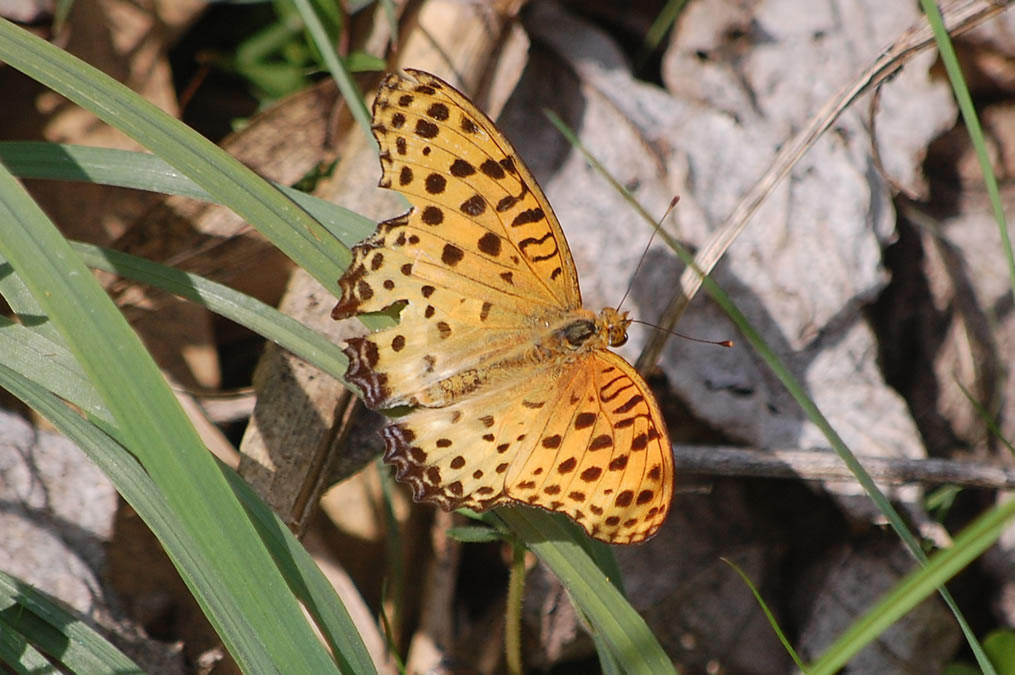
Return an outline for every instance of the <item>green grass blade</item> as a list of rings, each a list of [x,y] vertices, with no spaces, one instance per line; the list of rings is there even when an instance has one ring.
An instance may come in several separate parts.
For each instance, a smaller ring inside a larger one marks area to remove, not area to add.
[[[980,125],[950,40],[936,5],[928,0],[921,0],[921,4],[931,26],[960,108],[983,171],[985,183],[1000,227],[1004,251],[1007,258],[1010,277],[1015,290],[1015,267],[996,181],[990,165]],[[972,629],[959,609],[957,604],[943,585],[950,577],[932,574],[926,557],[913,536],[889,516],[892,525],[917,559],[927,567],[915,575],[910,585],[916,588],[927,579],[938,578],[939,592],[954,615],[983,672],[992,675],[995,671]],[[907,606],[906,584],[901,584],[878,607],[844,634],[829,651],[834,656],[842,646],[862,636],[874,639],[878,633],[864,633],[863,629],[883,625],[894,610],[886,601],[891,599],[901,606]],[[944,555],[946,561],[953,559],[965,559],[971,551],[955,551],[961,547],[969,547],[978,554],[987,547],[976,548],[984,540],[974,538],[967,542],[956,539],[950,549],[935,556],[935,560]],[[866,483],[874,483],[863,473],[858,475],[870,495],[884,512],[881,502],[888,503],[879,492],[871,492]],[[842,457],[852,469],[856,461],[851,455]],[[956,574],[962,567],[944,566]]]
[[[312,275],[333,292],[337,291],[336,263],[347,263],[350,258],[347,251],[337,260],[322,243],[332,238],[310,215],[278,190],[266,188],[266,183],[251,170],[188,127],[103,73],[58,48],[5,20],[0,20],[0,60],[97,115],[101,119],[141,143],[204,189],[218,202],[225,204],[267,236]]]
[[[918,562],[922,564],[927,564],[927,557],[916,538],[910,531],[898,512],[880,490],[876,484],[800,384],[724,292],[714,282],[711,278],[706,276],[703,280],[703,287],[722,308],[798,404],[811,422],[819,428],[835,451],[847,466],[864,489],[868,496],[886,518],[892,528]],[[968,642],[982,652],[975,637],[950,593],[942,585],[939,592],[961,626]],[[866,634],[870,640],[876,639],[877,634]],[[988,675],[992,672],[988,665],[985,671]]]
[[[12,161],[15,174],[27,178],[75,180],[182,195],[215,202],[213,196],[157,157],[149,154],[110,149],[35,142],[0,142],[0,162]],[[373,233],[376,228],[375,222],[339,206],[286,186],[276,186],[315,218],[332,236],[317,241],[321,251],[335,263],[323,271],[327,278],[315,277],[325,287],[333,290],[340,270],[349,262],[348,248]],[[365,316],[360,319],[372,331],[391,324],[387,317]],[[290,255],[294,262],[313,274],[314,261],[299,256],[299,250],[290,248]],[[262,233],[270,239],[278,233],[265,229]],[[284,238],[274,243],[285,249]]]
[[[641,616],[637,613],[603,571],[598,568],[584,548],[583,535],[564,517],[522,507],[508,507],[494,512],[554,573],[566,587],[576,606],[585,616],[598,638],[602,639],[623,671],[632,674],[654,674],[675,673],[672,663]]]
[[[377,144],[370,130],[372,125],[371,115],[366,106],[363,98],[345,66],[339,58],[323,25],[309,0],[292,0],[306,26],[307,30],[325,62],[330,74],[335,80],[349,108],[350,112],[363,131],[370,144],[376,148]]]
[[[216,282],[141,258],[106,248],[75,242],[71,246],[85,264],[92,268],[107,271],[161,289],[197,303],[216,313],[244,326],[281,346],[341,381],[347,365],[347,360],[340,347],[326,337],[311,330],[299,322],[258,300]]]
[[[189,197],[215,203],[222,203],[193,181],[155,155],[123,150],[29,141],[0,142],[0,159],[17,177],[95,183]],[[317,220],[331,236],[316,242],[327,257],[335,262],[328,270],[328,279],[333,283],[339,261],[349,262],[347,248],[373,233],[377,223],[347,209],[292,188],[272,184]],[[300,247],[290,247],[292,260],[304,268],[314,261],[300,258]],[[269,229],[263,232],[269,239],[276,233]],[[287,236],[276,242],[282,248]]]
[[[8,668],[17,675],[34,675],[38,673],[45,673],[56,672],[55,666],[9,623],[4,620],[4,610],[0,610],[0,663]]]
[[[57,329],[48,321],[44,311],[10,265],[0,257],[0,296],[4,297],[12,309],[26,326],[31,326],[33,330],[43,337],[54,342],[62,343],[62,337]]]
[[[992,416],[985,406],[973,396],[971,392],[956,379],[955,384],[961,391],[968,403],[976,412],[981,421],[998,442],[1004,445],[1010,455],[1015,456],[1015,445],[1004,436],[996,418]]]
[[[769,623],[786,652],[791,656],[800,671],[806,673],[808,672],[803,662],[779,625],[776,619],[756,586],[742,569],[731,561],[722,557],[723,562],[733,568],[754,595],[759,607],[762,609]]]
[[[260,334],[338,379],[342,378],[348,361],[337,344],[270,306],[218,283],[128,254],[82,243],[72,243],[72,248],[87,266],[153,286],[195,302]],[[40,327],[52,325],[42,316],[30,328],[0,317],[0,349],[5,365],[38,382],[48,390],[73,403],[95,417],[112,422],[112,418],[98,394],[60,338],[56,342],[38,331]],[[9,267],[0,263],[0,269],[8,269],[7,275],[0,274],[0,294],[21,313],[16,302],[4,290],[4,281],[18,278]]]
[[[640,50],[635,60],[636,70],[640,71],[647,62],[649,57],[659,46],[667,32],[671,29],[688,0],[668,0],[659,12],[644,36]]]
[[[61,432],[76,443],[113,482],[117,490],[154,532],[177,568],[197,570],[207,564],[194,542],[178,525],[178,520],[152,479],[129,453],[99,429],[81,418],[37,383],[6,368],[0,351],[0,385],[49,419]],[[254,523],[285,576],[288,585],[310,609],[346,673],[375,673],[369,654],[334,590],[305,550],[277,517],[232,470],[223,468],[226,478],[251,516]]]
[[[936,4],[931,0],[921,0],[921,6],[932,29],[937,45],[964,122],[968,131],[982,174],[985,186],[999,230],[1002,243],[1002,253],[1005,257],[1013,293],[1015,293],[1015,257],[1006,224],[1006,218],[1000,196],[997,179],[993,169],[980,122],[960,65],[940,12]]]
[[[865,646],[875,639],[897,620],[941,587],[991,546],[1015,517],[1015,501],[1009,501],[981,516],[955,538],[953,546],[934,554],[925,566],[907,576],[890,592],[883,597],[875,608],[854,624],[808,669],[808,675],[830,675],[838,671]],[[983,672],[994,672],[988,658],[986,668],[980,663]]]
[[[60,662],[72,672],[116,675],[143,672],[138,666],[88,625],[65,609],[63,604],[48,595],[5,573],[0,571],[0,605],[5,607],[0,613],[0,633],[16,632],[29,644],[49,654],[58,655]],[[31,664],[37,664],[42,655],[35,651],[38,656],[31,656]]]
[[[300,542],[278,517],[240,476],[230,469],[224,469],[226,477],[242,503],[250,513],[255,527],[284,574],[289,586],[313,617],[335,655],[342,671],[359,675],[370,675],[376,673],[373,662],[353,621],[338,597],[334,588]]]
[[[77,406],[88,414],[111,423],[113,419],[105,404],[72,355],[63,344],[51,341],[44,335],[0,316],[0,362],[26,378],[32,379],[48,390]]]
[[[100,184],[189,197],[206,201],[213,201],[209,193],[164,161],[152,154],[127,150],[35,141],[2,141],[0,145],[0,159],[12,173],[21,178],[28,178]]]
[[[179,519],[177,526],[188,533],[207,564],[194,568],[182,568],[184,579],[240,666],[248,672],[285,667],[308,672],[333,672],[334,665],[314,637],[292,596],[285,591],[281,576],[257,537],[252,525],[155,366],[128,325],[70,247],[20,185],[0,165],[0,221],[5,223],[0,249],[60,333],[106,405],[129,448],[143,464]],[[285,637],[273,628],[286,625]],[[0,37],[6,31],[0,21]]]

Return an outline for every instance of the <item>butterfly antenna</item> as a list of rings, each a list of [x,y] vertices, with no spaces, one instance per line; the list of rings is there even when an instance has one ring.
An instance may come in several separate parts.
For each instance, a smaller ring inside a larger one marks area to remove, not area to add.
[[[693,337],[673,331],[664,329],[651,323],[635,319],[631,319],[631,323],[641,324],[670,335],[694,342],[730,348],[734,346],[734,342],[729,339],[716,341],[697,338]]]
[[[631,276],[631,280],[620,302],[617,306],[617,310],[619,311],[633,287],[633,282],[645,260],[650,247],[662,224],[680,200],[680,196],[674,196],[665,212],[662,216],[656,223],[651,235],[640,257],[633,274]]]

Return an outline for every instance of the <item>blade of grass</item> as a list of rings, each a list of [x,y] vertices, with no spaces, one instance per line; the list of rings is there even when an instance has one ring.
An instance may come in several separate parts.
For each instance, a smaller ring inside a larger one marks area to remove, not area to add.
[[[1002,242],[1013,290],[1015,290],[1015,259],[1012,255],[1011,243],[1007,235],[1007,228],[996,181],[985,146],[982,130],[951,41],[941,15],[935,3],[929,0],[920,0],[932,31],[976,153],[983,173],[985,183],[1001,233]],[[942,585],[948,577],[941,580],[940,593],[957,619],[961,629],[977,660],[979,667],[988,675],[993,675],[994,669],[973,631],[950,594]],[[927,566],[927,559],[916,542],[903,537],[903,539],[920,562]],[[959,546],[969,546],[975,549],[977,541],[967,544],[956,539],[950,549],[944,553],[952,552],[953,556],[960,559],[969,552],[954,552]],[[852,636],[850,631],[840,642]],[[893,522],[893,528],[902,535]],[[922,575],[915,575],[918,580]]]
[[[1010,500],[979,517],[955,538],[952,546],[933,555],[925,566],[910,574],[885,595],[874,608],[852,626],[808,668],[808,675],[830,675],[840,670],[851,658],[905,614],[945,584],[992,545],[1015,517],[1015,500]],[[982,672],[995,672],[987,658],[987,669],[979,662]]]
[[[17,675],[33,675],[37,673],[43,673],[56,672],[56,666],[40,652],[23,636],[12,626],[4,620],[5,610],[0,610],[0,663],[6,666]]]
[[[291,588],[299,589],[300,596],[317,620],[326,636],[347,636],[342,639],[330,639],[335,654],[358,654],[350,672],[366,672],[361,661],[366,653],[351,621],[320,571],[287,529],[276,525],[274,515],[230,469],[225,472],[245,507],[254,517],[255,524],[277,561],[293,560],[299,563],[295,570],[283,564],[282,569]],[[19,375],[108,421],[113,420],[68,350],[21,326],[0,318],[0,364],[13,369]],[[333,362],[343,358],[336,345],[269,307],[263,306],[261,310],[284,325],[277,332],[287,337],[280,342],[295,344],[298,352],[303,334],[309,334],[315,350],[332,358],[316,359],[319,367],[344,370],[344,366]],[[99,267],[121,272],[132,264],[148,272],[148,281],[162,272],[172,279],[182,273],[141,259],[87,245],[74,245],[85,259]],[[256,329],[262,318],[256,308],[258,301],[197,277],[192,289],[196,291],[195,300],[205,301],[218,290],[226,299],[206,302],[213,309],[221,309],[218,304],[234,302],[241,311],[225,310],[222,314],[243,321],[250,312],[257,318],[245,322]],[[120,491],[144,518],[147,510],[117,479],[118,464],[104,461],[100,450],[90,455],[116,484]],[[140,478],[150,484],[134,492],[153,497],[159,496],[159,492],[140,468],[134,482]],[[103,265],[108,254],[120,263]],[[256,307],[253,312],[246,311],[250,302]],[[98,409],[89,411],[88,404],[94,404]],[[156,510],[169,512],[164,504]],[[30,405],[38,406],[38,402],[29,400]]]
[[[196,183],[155,155],[133,151],[31,141],[0,142],[0,159],[17,177],[94,183],[189,197],[209,202],[223,204]],[[290,187],[271,183],[317,220],[333,238],[348,248],[374,232],[375,222],[349,210]],[[332,260],[342,260],[347,252],[328,238],[324,238],[319,243],[322,251]],[[313,262],[299,257],[300,248],[293,248],[293,261],[304,267]],[[336,276],[334,264],[330,275]]]
[[[379,0],[381,6],[382,6],[391,36],[392,50],[397,52],[399,41],[399,30],[398,22],[394,5],[394,0]]]
[[[223,467],[226,478],[251,516],[254,524],[273,557],[278,563],[289,586],[304,605],[322,632],[338,662],[342,672],[369,675],[376,673],[373,662],[355,624],[327,578],[300,542],[271,509],[260,499],[247,482],[231,469]]]
[[[32,379],[48,390],[58,394],[63,399],[77,406],[88,414],[112,424],[113,418],[101,398],[72,355],[63,345],[62,340],[58,343],[37,332],[0,316],[0,354],[5,365],[25,377]]]
[[[233,472],[227,470],[227,476],[249,512],[255,515],[255,522],[264,539],[271,546],[275,560],[292,559],[302,562],[295,575],[283,565],[290,587],[300,587],[302,597],[326,635],[351,636],[341,640],[330,639],[336,654],[356,654],[355,644],[359,644],[361,661],[366,652],[356,634],[354,626],[321,573],[301,548],[297,551],[291,548],[298,545],[287,529],[274,527],[274,515]],[[0,363],[14,367],[17,372],[81,407],[83,400],[73,386],[83,387],[94,400],[97,396],[71,355],[63,347],[49,342],[27,328],[8,322],[0,329]],[[127,260],[127,264],[104,266],[110,270],[122,272],[133,263],[143,269],[153,268],[172,277],[182,274],[175,270],[116,252],[109,252],[89,245],[74,245],[85,258],[95,258],[89,262],[104,262],[106,253]],[[282,341],[299,344],[299,334],[308,333],[314,338],[317,350],[338,359],[342,358],[337,346],[287,317],[278,316],[298,337]],[[238,306],[245,309],[246,302],[259,303],[236,292],[198,278],[195,287],[205,301],[212,293],[201,285],[216,287],[225,292],[226,302],[235,301]],[[319,366],[343,369],[326,359],[317,361]],[[243,321],[243,312],[224,311],[225,315]],[[139,491],[146,495],[157,495],[158,491],[152,485]],[[355,663],[351,672],[367,672],[361,663]],[[98,412],[107,420],[112,419],[102,406]],[[279,314],[272,308],[264,307],[263,312]],[[146,510],[138,503],[135,507],[142,515]],[[116,472],[115,467],[104,467],[108,474]],[[258,321],[247,321],[256,330]],[[208,304],[217,309],[217,300]],[[279,551],[287,551],[283,556]]]
[[[505,635],[506,669],[510,675],[520,675],[524,672],[522,656],[522,605],[526,575],[525,560],[526,549],[520,542],[514,541],[512,545],[512,560],[509,570],[509,577],[505,615]]]
[[[651,674],[675,673],[672,663],[641,616],[635,611],[617,588],[597,566],[585,551],[582,541],[584,537],[566,518],[524,507],[510,507],[495,510],[492,515],[501,520],[551,569],[568,591],[576,606],[588,620],[598,638],[602,639],[625,672]]]
[[[635,60],[636,66],[636,71],[640,71],[648,61],[649,57],[659,46],[663,38],[673,25],[686,4],[688,0],[668,0],[646,32],[639,52]]]
[[[0,604],[11,605],[0,612],[0,624],[6,624],[6,628],[0,632],[15,631],[26,639],[32,646],[50,654],[59,654],[60,662],[72,672],[103,674],[142,673],[141,669],[108,641],[80,619],[65,609],[62,604],[45,593],[5,573],[0,570]]]
[[[0,60],[81,106],[151,150],[200,186],[221,203],[229,205],[237,214],[255,226],[327,288],[333,292],[337,292],[336,263],[347,264],[351,255],[345,250],[338,259],[330,255],[323,243],[331,237],[318,223],[277,189],[266,187],[267,183],[248,168],[194,131],[108,76],[69,54],[5,20],[0,20]]]
[[[342,380],[347,364],[347,359],[339,346],[326,337],[317,333],[265,303],[225,286],[198,276],[114,250],[77,242],[70,245],[84,263],[92,268],[107,271],[161,289],[197,303],[216,313],[244,326],[281,346],[338,379]]]
[[[376,148],[377,144],[370,130],[372,125],[371,116],[360,93],[353,82],[345,66],[338,57],[323,25],[309,0],[293,0],[315,45],[321,54],[330,73],[335,80],[349,108],[350,112],[363,131],[369,143]]]
[[[5,234],[0,239],[0,249],[64,339],[107,406],[130,449],[139,458],[175,512],[179,527],[187,531],[206,560],[199,568],[183,568],[184,579],[240,666],[251,673],[266,667],[293,668],[307,672],[332,672],[335,665],[319,646],[291,595],[286,592],[280,575],[218,469],[140,342],[62,236],[5,168],[0,165],[0,221],[5,222]],[[280,624],[288,627],[284,637],[272,628]]]
[[[554,532],[563,529],[567,531],[566,540],[581,547],[584,553],[621,594],[625,593],[621,571],[610,546],[587,536],[581,528],[566,519],[561,519],[554,514],[537,508],[530,508],[529,520],[540,529],[544,528]],[[499,511],[480,513],[464,508],[456,512],[484,523],[498,530],[500,538],[509,541],[513,533],[506,525],[506,519],[499,517]]]
[[[44,311],[10,265],[0,257],[0,295],[6,299],[12,310],[18,314],[21,321],[27,326],[31,326],[33,331],[49,341],[62,343],[62,337],[57,329],[48,321]]]
[[[795,400],[810,421],[821,431],[837,454],[843,461],[916,560],[922,565],[927,563],[927,557],[915,536],[910,531],[899,513],[879,489],[874,481],[808,395],[800,384],[730,299],[709,276],[702,279],[702,286],[736,325],[756,352]],[[982,649],[958,606],[943,584],[939,592],[957,620],[974,652],[982,653]],[[989,674],[993,672],[988,663],[984,672]],[[871,635],[870,640],[877,636]]]
[[[382,604],[385,608],[384,623],[385,637],[390,653],[395,656],[401,673],[405,671],[404,664],[398,654],[392,627],[396,627],[401,631],[404,625],[405,606],[407,602],[407,575],[405,556],[406,547],[402,536],[403,528],[399,527],[399,522],[395,510],[395,499],[393,493],[395,489],[394,479],[391,473],[385,469],[382,457],[377,457],[375,463],[382,493],[381,502],[385,536],[385,549],[387,553],[386,576],[382,591]],[[390,607],[390,617],[386,609]]]
[[[35,142],[0,142],[0,162],[10,159],[21,171],[17,175],[30,178],[75,180],[183,195],[214,202],[212,195],[157,157],[149,154],[110,149]],[[289,187],[276,186],[318,220],[335,239],[326,238],[319,241],[323,251],[336,261],[348,257],[346,249],[371,234],[376,228],[375,222],[341,207]],[[369,329],[376,330],[391,324],[387,317],[365,316],[360,319]],[[298,250],[290,255],[296,263],[306,270],[314,261],[300,257]],[[331,268],[329,280],[337,278],[340,267],[337,263]],[[270,239],[272,231],[264,232]]]
[[[1011,455],[1015,456],[1015,447],[1009,440],[1005,438],[999,425],[997,420],[993,417],[983,404],[975,398],[969,390],[960,382],[956,381],[955,384],[959,388],[969,404],[973,407],[981,420],[990,432],[998,441],[1002,443]]]
[[[805,665],[796,652],[765,602],[760,592],[743,570],[731,561],[725,558],[720,559],[734,569],[751,591],[763,612],[784,649],[791,657],[801,671],[807,673]]]
[[[7,368],[4,362],[5,354],[0,350],[0,387],[9,391],[51,421],[58,430],[76,443],[110,479],[118,491],[157,536],[168,554],[178,566],[199,568],[206,564],[196,544],[178,524],[178,520],[155,483],[129,452],[103,431],[75,414],[57,398],[33,381]],[[314,616],[346,673],[375,673],[369,655],[343,605],[322,572],[291,533],[274,514],[233,471],[222,467],[226,478],[251,516],[255,525],[284,574],[288,585],[301,599]]]
[[[1008,268],[1010,286],[1015,294],[1015,261],[1003,206],[1001,202],[998,185],[987,149],[982,129],[968,87],[965,82],[952,42],[937,5],[929,0],[921,0],[921,5],[934,35],[939,51],[979,163],[987,192],[999,230],[1002,244],[1002,252]],[[992,674],[994,669],[988,657],[963,618],[959,615],[960,625],[969,642],[980,667],[985,673]],[[956,539],[952,548],[960,544]]]
[[[1015,293],[1015,257],[1009,235],[996,177],[993,171],[980,122],[951,40],[937,5],[931,0],[919,0],[931,28],[964,122],[968,131],[983,177],[985,186],[1000,233],[1002,244],[1002,253],[1005,257],[1008,269],[1013,293]]]
[[[72,242],[72,247],[86,265],[153,286],[195,302],[258,333],[340,380],[348,363],[346,357],[335,343],[264,303],[217,283],[124,253],[86,244]],[[37,326],[50,326],[44,317],[30,328],[0,317],[0,349],[8,366],[20,373],[37,381],[45,387],[93,416],[111,423],[112,418],[95,389],[65,346],[61,336],[54,340],[39,331]],[[0,292],[21,315],[17,302],[4,292],[0,282]],[[12,272],[8,277],[17,278]]]

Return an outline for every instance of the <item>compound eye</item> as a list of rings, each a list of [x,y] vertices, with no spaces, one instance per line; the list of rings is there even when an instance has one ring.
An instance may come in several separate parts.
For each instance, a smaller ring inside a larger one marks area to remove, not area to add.
[[[624,345],[628,340],[628,335],[625,329],[618,326],[611,328],[610,341],[611,346],[618,347]]]

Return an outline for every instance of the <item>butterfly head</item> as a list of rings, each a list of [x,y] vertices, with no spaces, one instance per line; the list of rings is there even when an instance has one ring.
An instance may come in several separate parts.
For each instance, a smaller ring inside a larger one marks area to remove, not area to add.
[[[628,339],[627,330],[632,321],[627,311],[621,312],[611,307],[606,307],[600,313],[597,319],[597,322],[600,334],[605,336],[610,346],[617,347],[624,345]]]

